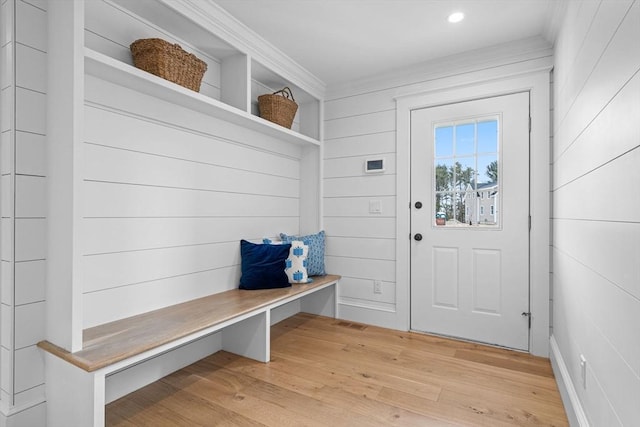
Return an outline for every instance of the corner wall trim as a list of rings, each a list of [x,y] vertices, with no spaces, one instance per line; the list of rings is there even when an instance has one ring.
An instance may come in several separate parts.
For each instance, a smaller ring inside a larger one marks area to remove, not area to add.
[[[567,368],[554,335],[552,334],[550,341],[550,359],[556,380],[566,411],[570,426],[575,427],[590,427],[589,423],[576,391],[572,382]]]

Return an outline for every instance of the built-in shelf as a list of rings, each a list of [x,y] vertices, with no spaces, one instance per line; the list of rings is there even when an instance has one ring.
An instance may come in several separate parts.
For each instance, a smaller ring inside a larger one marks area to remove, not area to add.
[[[85,47],[85,73],[99,78],[190,109],[261,133],[291,143],[309,146],[319,146],[320,142],[316,139],[307,136],[275,124],[252,114],[186,88],[124,63],[118,60]]]

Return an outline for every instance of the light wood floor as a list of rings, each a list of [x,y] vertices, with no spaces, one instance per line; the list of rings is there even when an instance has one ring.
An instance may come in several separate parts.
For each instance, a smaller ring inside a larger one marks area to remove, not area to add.
[[[299,314],[272,327],[271,363],[263,364],[224,352],[217,353],[108,405],[107,410],[107,426],[307,426],[562,426],[568,425],[549,361],[526,354],[430,336],[401,332],[309,315]]]

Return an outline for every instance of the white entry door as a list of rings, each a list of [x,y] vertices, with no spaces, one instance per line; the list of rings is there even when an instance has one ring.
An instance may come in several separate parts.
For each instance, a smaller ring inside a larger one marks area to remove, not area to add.
[[[434,333],[528,351],[529,328],[529,92],[514,94],[415,110],[411,114],[411,326],[412,330]]]

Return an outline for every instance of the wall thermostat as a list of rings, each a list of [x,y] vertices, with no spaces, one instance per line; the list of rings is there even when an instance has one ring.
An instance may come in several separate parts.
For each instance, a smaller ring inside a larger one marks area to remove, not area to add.
[[[365,165],[365,172],[368,173],[379,173],[384,172],[385,168],[384,167],[384,160],[383,158],[381,159],[370,159],[366,160]]]

